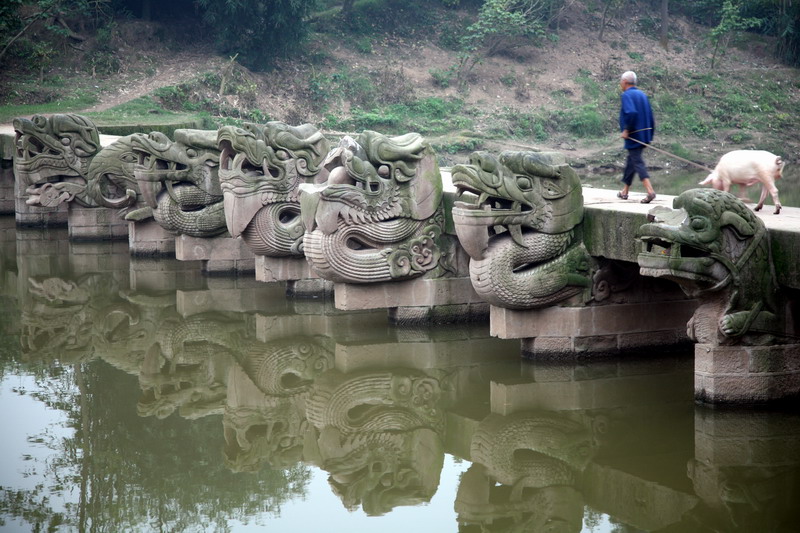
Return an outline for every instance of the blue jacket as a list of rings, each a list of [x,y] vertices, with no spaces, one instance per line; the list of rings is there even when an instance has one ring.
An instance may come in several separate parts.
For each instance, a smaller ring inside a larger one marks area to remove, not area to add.
[[[631,137],[640,141],[648,144],[652,141],[655,129],[655,123],[651,107],[647,96],[635,86],[627,89],[621,95],[621,105],[619,119],[620,131],[627,129]],[[625,139],[624,144],[625,149],[637,148],[643,146],[642,145],[630,139]]]

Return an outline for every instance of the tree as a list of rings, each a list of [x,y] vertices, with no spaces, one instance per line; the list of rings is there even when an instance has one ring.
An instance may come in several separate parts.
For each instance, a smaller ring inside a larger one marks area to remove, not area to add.
[[[604,4],[600,27],[598,36],[598,40],[602,42],[606,25],[612,10],[616,11],[623,4],[625,0],[604,0]]]
[[[262,70],[272,65],[277,57],[285,55],[298,45],[307,34],[308,26],[305,20],[315,6],[314,0],[274,0],[267,2],[260,0],[196,0],[196,4],[202,12],[203,21],[214,35],[219,51],[230,56],[238,54],[239,61],[244,65],[254,70]]]
[[[551,0],[486,0],[479,12],[478,20],[468,27],[461,39],[462,52],[457,69],[458,84],[463,87],[466,83],[466,78],[473,67],[485,57],[488,57],[500,51],[514,46],[514,40],[520,38],[529,38],[543,35],[552,2]]]
[[[710,38],[714,43],[714,50],[712,56],[710,68],[714,69],[717,57],[719,52],[726,49],[732,35],[739,31],[743,31],[758,26],[762,23],[761,19],[752,17],[747,19],[741,15],[742,6],[740,0],[724,0],[722,10],[721,20],[717,26],[711,30]]]

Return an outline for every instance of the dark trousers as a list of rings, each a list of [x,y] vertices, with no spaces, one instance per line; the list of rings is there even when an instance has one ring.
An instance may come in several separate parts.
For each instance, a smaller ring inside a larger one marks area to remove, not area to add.
[[[621,180],[623,183],[629,186],[631,185],[635,174],[638,174],[640,180],[649,179],[649,174],[645,163],[642,156],[645,146],[638,147],[629,149],[623,176]]]

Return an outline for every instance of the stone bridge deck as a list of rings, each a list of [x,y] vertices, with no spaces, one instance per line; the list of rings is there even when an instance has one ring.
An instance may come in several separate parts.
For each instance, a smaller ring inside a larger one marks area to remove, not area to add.
[[[647,213],[656,205],[672,207],[674,196],[660,195],[650,204],[641,204],[640,199],[644,197],[644,192],[638,194],[632,191],[629,200],[622,200],[616,197],[616,191],[585,187],[583,191],[585,210],[584,225],[588,252],[593,256],[636,263],[640,245],[636,237],[636,232],[641,225],[647,222]],[[770,203],[756,214],[764,221],[771,238],[773,256],[778,280],[783,286],[800,290],[800,208],[784,207],[779,215],[773,214],[774,208]]]

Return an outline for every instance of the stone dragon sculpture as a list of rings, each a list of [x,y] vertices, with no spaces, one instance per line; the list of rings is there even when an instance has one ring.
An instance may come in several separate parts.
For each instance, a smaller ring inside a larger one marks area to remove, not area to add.
[[[15,118],[13,124],[16,134],[16,152],[14,160],[15,175],[26,188],[28,205],[54,207],[73,200],[80,205],[87,207],[104,207],[120,209],[122,215],[140,200],[138,186],[133,174],[135,158],[131,150],[131,136],[122,137],[105,147],[101,146],[98,130],[94,123],[86,117],[74,114],[58,114],[48,117],[37,115],[31,119]]]
[[[583,218],[583,201],[580,179],[559,153],[504,151],[498,157],[487,152],[476,152],[471,155],[469,164],[455,165],[452,170],[452,181],[458,192],[452,213],[459,241],[470,256],[470,276],[476,292],[489,304],[514,309],[527,309],[549,306],[575,296],[590,292],[592,266],[590,257],[581,241],[578,228]],[[477,201],[471,203],[466,201],[468,192],[478,196]]]
[[[329,154],[317,179],[320,185],[312,191],[304,191],[301,197],[301,211],[306,230],[304,244],[306,257],[312,269],[321,277],[335,282],[362,283],[397,281],[423,276],[432,278],[452,276],[453,239],[444,233],[443,185],[433,149],[418,133],[410,133],[396,137],[388,137],[373,131],[364,131],[355,139],[346,136]]]
[[[219,182],[219,151],[216,140],[217,131],[208,130],[177,129],[174,135],[175,140],[170,140],[164,133],[136,134],[131,136],[132,151],[136,156],[134,174],[142,194],[156,222],[170,232],[197,237],[209,237],[221,234],[226,231],[222,191]],[[127,220],[142,220],[150,215],[150,211],[137,211],[125,215]]]
[[[306,413],[309,422],[316,431],[317,438],[308,440],[304,456],[330,473],[329,482],[348,509],[355,509],[360,504],[367,515],[382,515],[398,505],[412,505],[430,500],[436,490],[443,461],[444,411],[440,405],[442,393],[438,380],[415,370],[404,369],[392,371],[362,371],[346,375],[335,370],[327,371],[315,381],[311,395],[306,404]]]
[[[763,222],[735,195],[713,189],[692,189],[681,194],[674,200],[673,209],[663,207],[651,210],[648,223],[641,226],[639,233],[642,249],[637,258],[642,275],[665,278],[678,283],[687,295],[698,299],[700,304],[687,326],[689,337],[697,342],[719,345],[739,344],[754,345],[797,341],[788,339],[772,260],[769,236]]]
[[[322,164],[330,149],[330,144],[318,129],[308,123],[294,127],[275,121],[262,126],[245,122],[244,127],[224,126],[217,133],[218,146],[221,152],[219,177],[224,198],[225,214],[228,231],[235,238],[240,236],[256,254],[274,257],[303,257],[303,237],[305,230],[300,213],[300,183],[311,183],[322,169]]]

